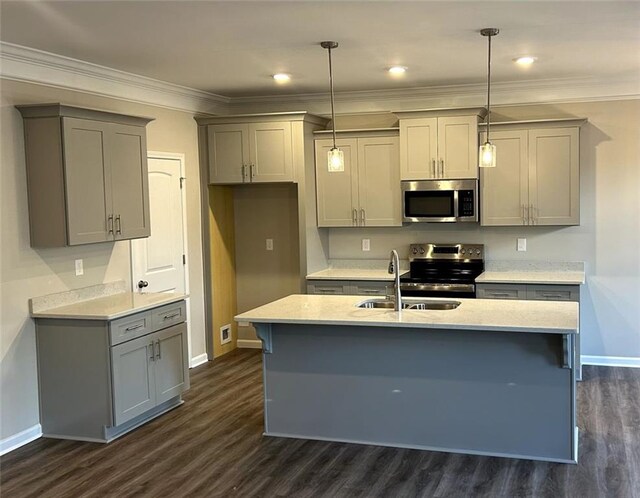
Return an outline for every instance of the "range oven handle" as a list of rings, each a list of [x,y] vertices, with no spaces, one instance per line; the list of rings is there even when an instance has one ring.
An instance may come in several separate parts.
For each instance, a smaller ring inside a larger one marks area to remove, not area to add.
[[[400,289],[408,291],[430,291],[453,292],[475,292],[475,284],[441,284],[419,283],[400,283]]]

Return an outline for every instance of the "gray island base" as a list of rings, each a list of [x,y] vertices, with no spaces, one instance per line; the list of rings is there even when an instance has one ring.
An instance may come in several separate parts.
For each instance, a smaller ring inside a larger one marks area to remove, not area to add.
[[[337,323],[261,323],[255,318],[254,324],[263,343],[265,435],[334,441],[571,463],[577,463],[577,431],[575,419],[575,371],[573,357],[575,333],[564,333],[465,329]],[[244,320],[259,313],[259,309],[237,317]],[[374,310],[379,313],[399,313],[387,310]]]

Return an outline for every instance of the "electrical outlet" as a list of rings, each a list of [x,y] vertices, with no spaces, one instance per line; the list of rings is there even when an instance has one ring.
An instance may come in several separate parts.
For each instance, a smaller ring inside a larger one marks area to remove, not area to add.
[[[370,239],[362,239],[362,251],[370,251]]]
[[[225,344],[231,342],[232,338],[231,330],[231,326],[232,325],[228,324],[221,327],[220,328],[220,340],[221,344]]]
[[[273,239],[267,238],[266,241],[266,250],[269,251],[273,251]]]
[[[75,275],[78,276],[79,276],[83,275],[84,271],[83,270],[83,260],[81,259],[76,259],[75,262]]]
[[[525,238],[518,238],[517,241],[517,251],[526,252],[527,248],[527,239]]]

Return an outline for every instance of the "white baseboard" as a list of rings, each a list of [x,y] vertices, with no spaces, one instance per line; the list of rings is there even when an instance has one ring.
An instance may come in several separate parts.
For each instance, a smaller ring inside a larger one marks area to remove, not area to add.
[[[581,355],[581,360],[583,365],[607,366],[616,367],[623,367],[640,368],[640,357],[627,357],[605,356],[599,356]]]
[[[37,424],[14,435],[0,441],[0,455],[3,455],[20,447],[42,436],[42,428],[40,424]]]
[[[261,349],[262,347],[262,343],[259,339],[251,340],[246,340],[238,339],[237,342],[237,347],[240,348],[246,348]]]
[[[203,364],[207,362],[208,361],[208,357],[206,353],[204,353],[199,355],[192,358],[191,357],[190,364],[190,368],[193,368]]]

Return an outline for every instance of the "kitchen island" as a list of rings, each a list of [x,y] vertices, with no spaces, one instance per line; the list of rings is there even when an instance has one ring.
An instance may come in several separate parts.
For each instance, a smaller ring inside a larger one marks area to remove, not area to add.
[[[337,441],[573,463],[577,461],[577,437],[575,397],[575,338],[578,331],[578,303],[569,302],[545,302],[460,299],[458,308],[447,310],[403,310],[358,308],[363,296],[292,295],[237,316],[235,320],[252,322],[263,344],[265,435]]]

